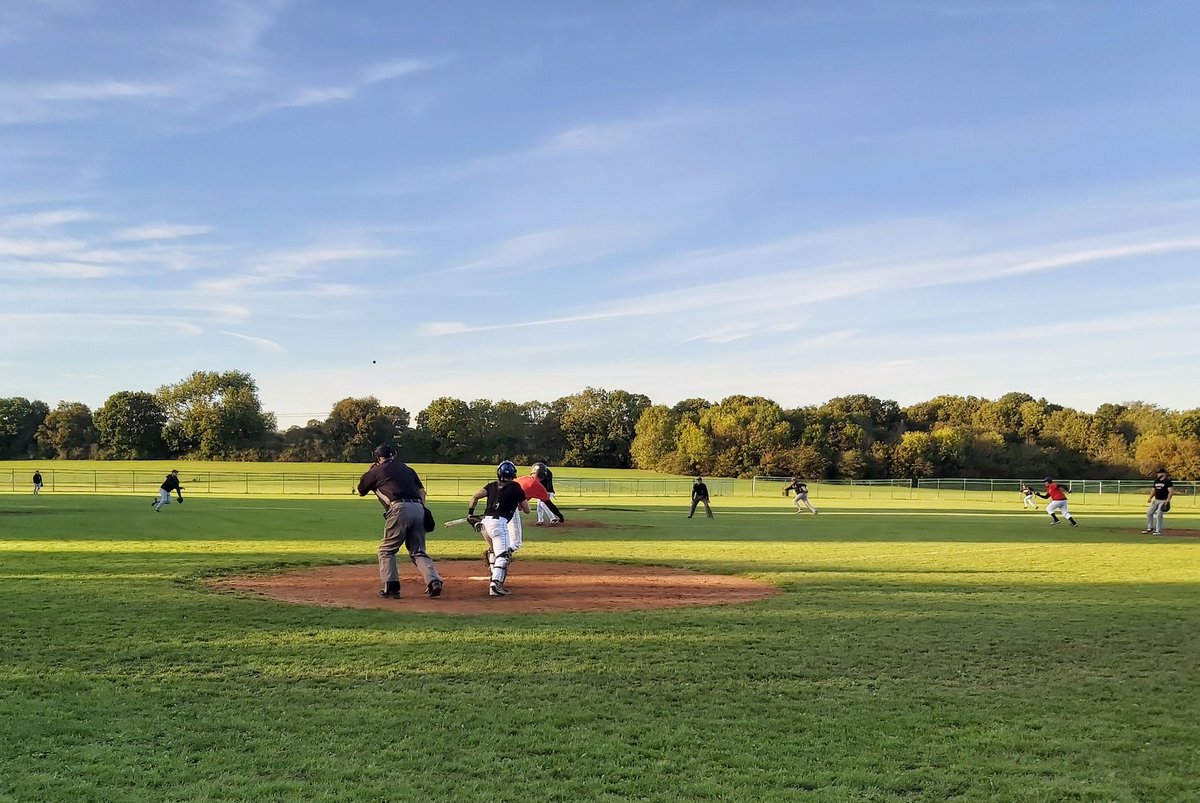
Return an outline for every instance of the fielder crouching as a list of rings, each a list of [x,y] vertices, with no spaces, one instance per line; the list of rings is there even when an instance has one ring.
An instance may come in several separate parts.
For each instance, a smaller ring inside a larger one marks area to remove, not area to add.
[[[510,529],[510,525],[518,510],[525,513],[531,512],[524,490],[515,482],[517,471],[514,463],[505,459],[496,469],[497,480],[487,484],[471,497],[468,512],[468,520],[481,534],[487,544],[487,558],[490,570],[489,596],[496,597],[506,596],[511,593],[505,586],[509,566],[514,550],[514,534]],[[483,517],[474,515],[477,501],[487,498]]]

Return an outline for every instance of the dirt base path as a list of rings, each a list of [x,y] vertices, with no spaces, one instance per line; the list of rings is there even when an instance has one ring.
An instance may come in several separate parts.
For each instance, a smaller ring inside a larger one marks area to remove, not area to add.
[[[300,604],[422,612],[459,613],[463,614],[648,609],[741,603],[770,597],[780,592],[775,586],[739,577],[660,567],[591,563],[516,561],[506,584],[513,594],[500,598],[489,598],[487,570],[482,560],[438,561],[445,583],[443,595],[435,600],[424,596],[424,586],[413,564],[405,562],[401,569],[402,599],[381,599],[375,594],[380,586],[376,565],[335,566],[293,571],[271,575],[221,578],[208,583],[215,590],[249,592],[268,598]]]

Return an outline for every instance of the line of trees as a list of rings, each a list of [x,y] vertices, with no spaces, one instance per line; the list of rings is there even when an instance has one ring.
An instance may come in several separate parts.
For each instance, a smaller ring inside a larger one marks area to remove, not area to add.
[[[19,397],[0,398],[0,458],[149,459],[176,457],[216,460],[269,460],[315,462],[368,462],[375,444],[398,443],[405,458],[415,462],[494,463],[503,459],[589,467],[636,467],[678,474],[702,473],[711,476],[798,475],[809,478],[1038,477],[1044,474],[1104,478],[1146,474],[1161,465],[1179,479],[1200,479],[1200,408],[1178,412],[1140,401],[1105,405],[1088,414],[1014,391],[997,399],[944,395],[907,407],[864,394],[839,397],[818,405],[787,409],[764,397],[735,395],[716,403],[690,398],[672,406],[655,405],[643,394],[592,388],[545,403],[436,398],[411,421],[409,411],[371,397],[343,399],[334,404],[327,418],[279,431],[273,414],[263,410],[254,380],[246,372],[198,372],[154,392],[120,391],[93,412],[83,403],[62,401],[56,407]]]

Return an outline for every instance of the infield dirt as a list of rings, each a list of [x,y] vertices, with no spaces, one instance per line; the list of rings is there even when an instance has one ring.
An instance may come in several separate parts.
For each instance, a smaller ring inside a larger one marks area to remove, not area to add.
[[[710,574],[675,568],[595,563],[515,561],[506,584],[513,594],[500,598],[489,598],[487,568],[482,559],[475,560],[438,561],[437,566],[445,582],[442,596],[433,600],[424,595],[424,584],[412,563],[404,563],[401,569],[402,597],[398,600],[378,598],[378,570],[375,564],[331,566],[259,576],[230,577],[209,581],[208,586],[218,591],[250,593],[289,603],[340,607],[371,608],[411,612],[469,614],[648,609],[745,603],[779,594],[778,587],[741,577]]]

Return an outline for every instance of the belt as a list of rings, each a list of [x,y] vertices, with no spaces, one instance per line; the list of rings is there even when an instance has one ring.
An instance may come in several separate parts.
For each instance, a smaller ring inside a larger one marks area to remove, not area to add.
[[[420,503],[422,500],[415,498],[402,498],[398,499],[391,500],[394,502],[411,503]]]

